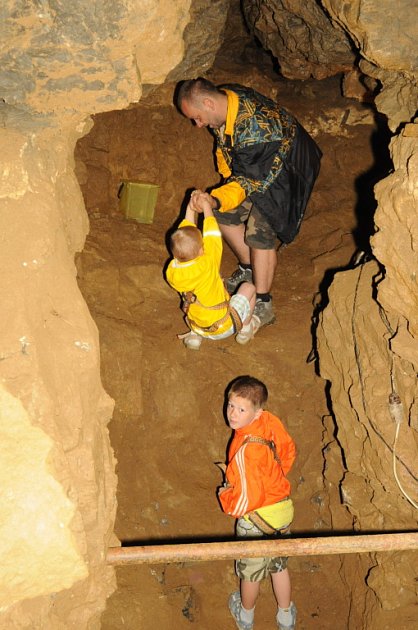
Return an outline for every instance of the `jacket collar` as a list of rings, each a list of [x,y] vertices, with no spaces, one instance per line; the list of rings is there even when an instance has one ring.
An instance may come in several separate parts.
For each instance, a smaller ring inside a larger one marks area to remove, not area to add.
[[[231,142],[233,145],[233,134],[235,122],[238,114],[239,104],[239,99],[238,94],[228,89],[224,89],[227,96],[227,115],[225,127],[225,134],[231,136]]]

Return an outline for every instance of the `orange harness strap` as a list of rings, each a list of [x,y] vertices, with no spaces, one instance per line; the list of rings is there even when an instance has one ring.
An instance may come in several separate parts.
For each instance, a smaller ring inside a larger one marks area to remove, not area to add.
[[[273,440],[268,440],[261,437],[248,435],[244,440],[244,444],[245,443],[253,442],[263,444],[267,446],[272,450],[275,461],[281,466],[281,461],[276,449],[276,446]]]
[[[237,312],[230,304],[229,300],[229,296],[226,292],[227,299],[223,302],[212,306],[206,306],[200,303],[194,293],[190,292],[182,293],[183,304],[182,309],[186,315],[186,321],[190,328],[195,327],[210,333],[216,332],[229,318],[231,318],[236,332],[240,331],[242,327],[242,322]],[[208,327],[200,327],[192,320],[187,317],[190,305],[194,303],[207,310],[219,310],[226,308],[227,310],[225,315]]]

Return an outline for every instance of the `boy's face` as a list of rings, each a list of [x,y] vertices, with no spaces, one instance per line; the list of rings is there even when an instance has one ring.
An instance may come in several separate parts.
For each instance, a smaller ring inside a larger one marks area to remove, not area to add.
[[[232,393],[229,397],[227,407],[227,417],[230,427],[235,430],[242,428],[250,424],[260,416],[262,412],[262,408],[255,408],[253,404],[249,399],[241,397]]]

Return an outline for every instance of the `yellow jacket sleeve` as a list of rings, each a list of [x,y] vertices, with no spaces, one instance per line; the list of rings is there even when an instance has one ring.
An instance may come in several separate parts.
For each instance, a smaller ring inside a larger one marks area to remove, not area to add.
[[[219,200],[220,204],[219,212],[227,212],[233,210],[243,202],[246,197],[246,191],[236,182],[230,182],[212,191],[211,195]]]

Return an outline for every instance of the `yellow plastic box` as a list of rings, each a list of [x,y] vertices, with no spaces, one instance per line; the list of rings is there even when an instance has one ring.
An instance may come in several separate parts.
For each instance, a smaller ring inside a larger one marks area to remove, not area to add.
[[[118,192],[119,202],[119,206],[126,218],[132,218],[139,222],[149,224],[153,222],[155,206],[158,194],[159,186],[154,184],[143,183],[135,180],[122,180]]]

